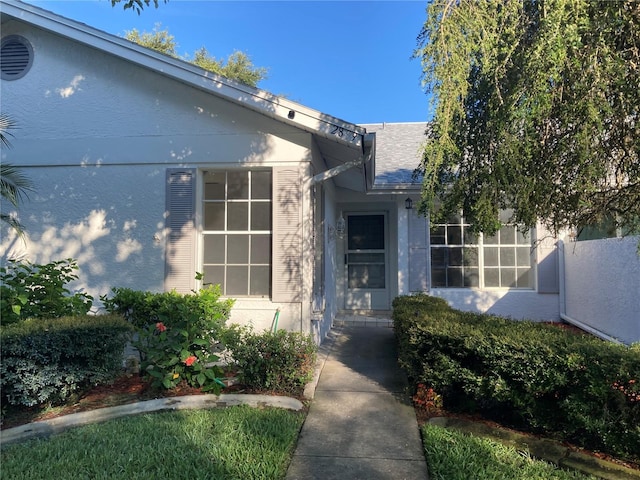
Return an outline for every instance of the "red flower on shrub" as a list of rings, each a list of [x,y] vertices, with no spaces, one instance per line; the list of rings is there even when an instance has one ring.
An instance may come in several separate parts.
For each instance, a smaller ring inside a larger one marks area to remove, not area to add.
[[[156,330],[159,332],[163,332],[167,330],[167,327],[162,323],[164,322],[159,322],[157,323],[156,324]]]
[[[197,358],[197,357],[192,355],[188,357],[182,362],[187,366],[191,366],[192,365],[196,362]]]

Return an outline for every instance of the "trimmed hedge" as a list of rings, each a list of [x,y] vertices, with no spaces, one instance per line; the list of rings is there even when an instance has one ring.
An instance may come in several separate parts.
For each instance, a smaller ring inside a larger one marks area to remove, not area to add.
[[[124,349],[132,328],[124,319],[117,315],[85,316],[50,319],[31,319],[0,328],[1,372],[0,384],[2,403],[29,406],[46,403],[61,404],[73,393],[86,387],[109,381],[121,370]]]
[[[401,365],[414,385],[423,383],[442,395],[445,409],[461,412],[480,412],[489,418],[514,427],[557,436],[587,448],[638,461],[640,455],[640,346],[627,347],[603,341],[591,335],[566,330],[556,325],[527,321],[515,321],[499,317],[454,310],[442,299],[425,295],[398,297],[394,302],[393,315]]]
[[[221,293],[219,285],[212,285],[189,294],[181,294],[174,291],[158,293],[145,291],[139,291],[126,288],[113,288],[111,297],[104,296],[100,297],[107,312],[124,316],[135,327],[144,328],[153,323],[163,322],[167,327],[181,325],[186,317],[197,316],[201,329],[218,331],[225,324],[235,300],[229,299],[220,299]]]

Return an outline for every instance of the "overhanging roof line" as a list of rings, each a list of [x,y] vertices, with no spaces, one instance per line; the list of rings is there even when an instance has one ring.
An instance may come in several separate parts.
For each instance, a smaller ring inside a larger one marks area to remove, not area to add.
[[[169,57],[129,41],[32,5],[14,0],[1,0],[3,14],[34,25],[109,53],[117,57],[125,59],[201,90],[217,95],[224,99],[282,122],[353,148],[363,149],[366,129],[262,90],[245,85],[214,74],[182,60]]]

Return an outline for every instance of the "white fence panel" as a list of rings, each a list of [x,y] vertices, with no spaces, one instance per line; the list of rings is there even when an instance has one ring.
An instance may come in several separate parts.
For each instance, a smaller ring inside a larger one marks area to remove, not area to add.
[[[563,248],[564,272],[564,309],[561,316],[566,320],[606,338],[608,337],[629,344],[640,341],[640,252],[638,248],[639,236],[617,238],[566,243]]]

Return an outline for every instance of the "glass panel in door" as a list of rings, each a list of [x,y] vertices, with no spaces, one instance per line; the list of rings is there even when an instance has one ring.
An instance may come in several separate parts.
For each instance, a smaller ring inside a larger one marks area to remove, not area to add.
[[[385,218],[385,214],[348,214],[347,218],[346,273],[347,277],[346,282],[347,290],[345,309],[388,309],[388,295],[387,286]]]

